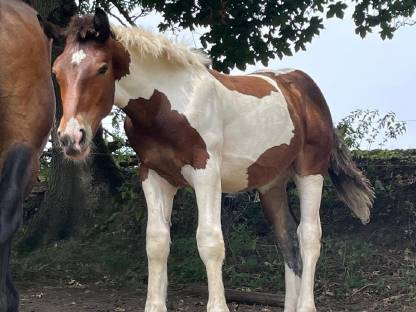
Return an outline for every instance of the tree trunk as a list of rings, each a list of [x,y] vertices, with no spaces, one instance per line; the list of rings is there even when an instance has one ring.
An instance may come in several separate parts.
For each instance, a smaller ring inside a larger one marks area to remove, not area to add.
[[[56,132],[62,113],[59,90],[55,82],[57,102],[56,119],[52,134],[52,149],[51,166],[48,179],[48,187],[38,212],[29,223],[20,246],[26,250],[31,250],[40,244],[44,244],[54,241],[65,239],[73,235],[77,235],[92,222],[93,210],[105,203],[111,203],[111,195],[115,194],[117,188],[122,182],[121,174],[110,153],[102,136],[102,131],[98,131],[94,139],[95,148],[91,159],[84,163],[75,163],[65,160],[59,145]],[[76,5],[74,1],[56,0],[32,0],[32,4],[42,17],[62,26],[65,26],[76,12]],[[63,47],[55,45],[52,55],[54,60]]]

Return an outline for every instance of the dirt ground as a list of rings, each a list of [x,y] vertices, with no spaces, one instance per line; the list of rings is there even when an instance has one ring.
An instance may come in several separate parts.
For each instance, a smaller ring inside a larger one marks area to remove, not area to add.
[[[21,312],[131,312],[143,312],[145,300],[145,288],[139,288],[134,289],[118,285],[108,285],[98,282],[87,285],[76,282],[70,283],[61,283],[54,281],[45,281],[37,283],[17,283],[21,296]],[[394,296],[390,298],[379,298],[360,296],[341,301],[328,295],[317,294],[317,305],[318,311],[337,312],[357,311],[364,312],[416,312],[416,308],[400,304],[400,296]],[[206,312],[206,299],[195,296],[183,295],[182,291],[170,290],[168,298],[168,311],[201,312]],[[245,305],[232,302],[228,304],[231,312],[282,312],[283,308],[254,305]],[[171,289],[176,288],[172,285]]]
[[[113,285],[103,285],[99,283],[95,283],[91,285],[83,285],[76,283],[76,285],[59,285],[59,283],[52,286],[53,282],[48,283],[18,284],[21,295],[21,312],[128,312],[132,311],[136,312],[140,312],[144,310],[146,289],[130,289]],[[169,292],[168,311],[201,312],[206,312],[206,299],[180,295],[174,291]],[[255,306],[243,305],[235,303],[229,303],[230,312],[236,311],[243,312],[280,312],[284,310],[276,307]]]

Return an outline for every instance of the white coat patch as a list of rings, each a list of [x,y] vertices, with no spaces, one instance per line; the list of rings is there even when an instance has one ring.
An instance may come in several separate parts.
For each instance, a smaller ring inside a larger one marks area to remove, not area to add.
[[[78,65],[85,59],[86,55],[84,51],[85,50],[80,49],[72,54],[72,56],[71,63],[74,64]]]
[[[260,98],[243,94],[223,88],[223,96],[226,100],[223,107],[224,131],[222,174],[223,192],[234,192],[246,189],[248,181],[247,168],[257,161],[261,154],[270,148],[284,144],[289,145],[291,140],[294,136],[294,126],[288,110],[287,102],[281,92],[272,92],[270,95]]]

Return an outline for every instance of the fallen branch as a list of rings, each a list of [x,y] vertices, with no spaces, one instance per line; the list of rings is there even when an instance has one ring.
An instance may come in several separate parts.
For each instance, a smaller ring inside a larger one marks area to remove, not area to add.
[[[255,304],[269,306],[280,307],[284,307],[284,295],[280,294],[264,293],[248,291],[244,291],[232,289],[225,289],[225,294],[227,302],[235,302],[245,304]],[[183,288],[177,287],[180,289],[174,293],[177,295],[188,295],[202,297],[207,298],[208,294],[207,287],[203,286],[198,286],[195,285],[191,286],[183,286]]]

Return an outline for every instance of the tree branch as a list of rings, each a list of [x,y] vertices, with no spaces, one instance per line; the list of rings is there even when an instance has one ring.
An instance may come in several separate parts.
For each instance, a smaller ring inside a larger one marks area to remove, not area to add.
[[[129,15],[129,14],[118,2],[114,0],[110,0],[110,3],[114,5],[122,16],[123,16],[126,21],[132,26],[136,26],[136,25]],[[109,11],[108,13],[110,13]]]
[[[107,12],[108,14],[114,18],[122,25],[126,27],[127,27],[127,26],[121,18],[120,18],[116,15],[111,12],[111,7]]]

